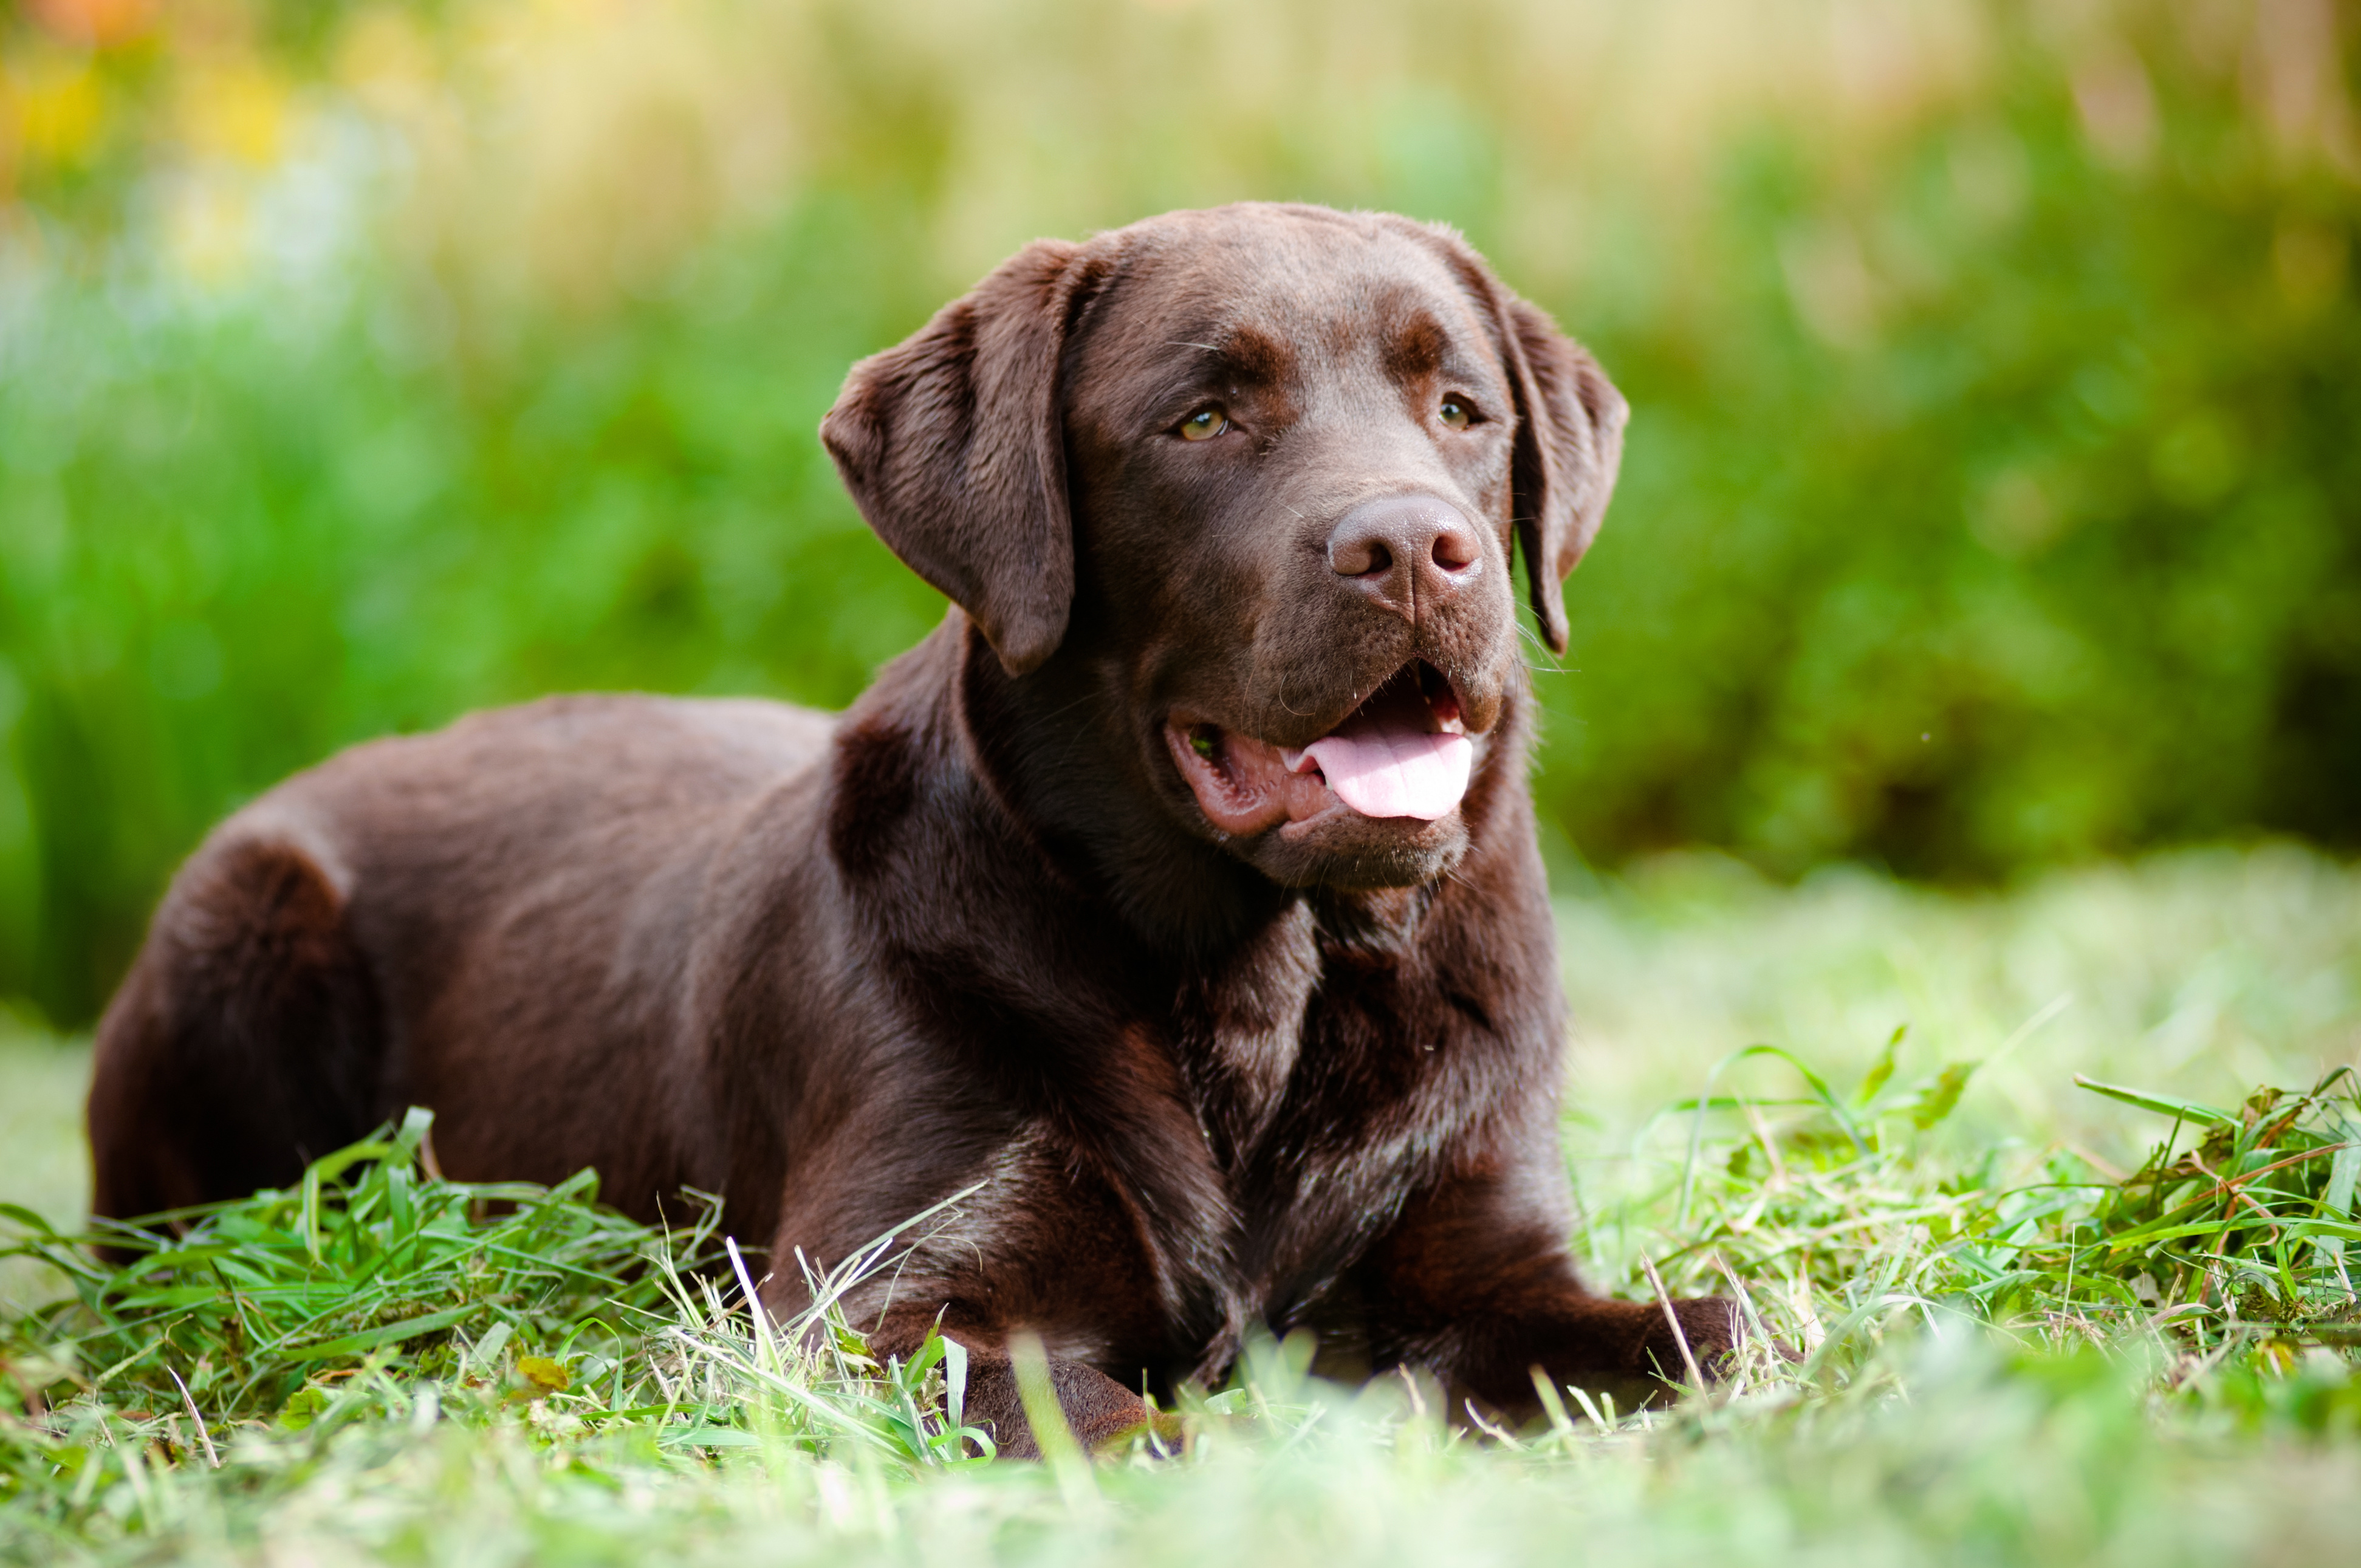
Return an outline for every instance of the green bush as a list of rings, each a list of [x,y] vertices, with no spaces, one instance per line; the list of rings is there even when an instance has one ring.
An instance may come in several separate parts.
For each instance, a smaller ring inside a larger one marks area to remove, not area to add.
[[[1479,7],[1446,39],[1417,7],[1290,11],[1259,77],[1211,9],[934,11],[805,5],[791,49],[750,25],[744,49],[781,66],[802,127],[792,181],[706,222],[703,176],[634,173],[592,237],[679,233],[679,246],[536,279],[489,211],[434,221],[433,181],[360,159],[346,181],[375,211],[349,257],[200,285],[141,248],[137,178],[102,223],[90,182],[26,185],[0,305],[0,990],[76,1024],[102,1004],[169,870],[225,809],[343,743],[558,687],[630,686],[844,702],[941,607],[861,528],[812,433],[849,362],[913,329],[943,296],[1034,229],[1074,232],[1171,205],[1259,195],[1390,207],[1455,223],[1601,356],[1637,411],[1611,526],[1573,584],[1574,649],[1539,681],[1552,716],[1538,790],[1554,833],[1606,862],[1676,842],[1725,845],[1781,873],[1849,856],[1921,876],[1991,878],[2036,861],[2268,828],[2347,846],[2361,836],[2361,319],[2349,277],[2357,202],[2348,127],[2354,39],[2315,74],[2312,118],[2289,129],[2264,30],[2217,38],[2169,7],[2123,7],[2110,29],[2067,40],[2014,5],[1979,11],[1975,69],[1858,133],[1807,104],[1724,118],[1672,179],[1546,74],[1582,53],[1542,5]]]

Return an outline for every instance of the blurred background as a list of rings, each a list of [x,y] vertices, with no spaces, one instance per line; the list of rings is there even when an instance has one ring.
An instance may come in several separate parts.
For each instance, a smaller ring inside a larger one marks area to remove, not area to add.
[[[1773,883],[1838,863],[1916,883],[1989,887],[2168,845],[2297,839],[2290,874],[2334,926],[2361,905],[2325,868],[2361,841],[2361,132],[2353,101],[2361,26],[2328,1],[1459,0],[1454,5],[1004,0],[16,0],[0,6],[0,994],[27,1027],[85,1029],[123,969],[170,871],[225,810],[344,743],[559,688],[637,687],[844,703],[942,608],[860,524],[814,437],[848,363],[899,338],[1024,240],[1249,196],[1386,208],[1453,224],[1598,355],[1635,407],[1623,481],[1602,541],[1571,584],[1572,651],[1538,678],[1550,714],[1538,787],[1553,861],[1568,882],[1697,850]],[[2351,927],[2308,962],[2342,1041],[2356,1014]]]

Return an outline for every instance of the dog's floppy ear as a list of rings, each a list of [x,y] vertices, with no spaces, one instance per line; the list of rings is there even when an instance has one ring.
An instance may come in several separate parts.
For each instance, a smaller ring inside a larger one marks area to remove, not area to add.
[[[1598,532],[1619,469],[1629,406],[1588,353],[1559,331],[1548,316],[1501,284],[1483,258],[1449,226],[1394,220],[1437,247],[1477,304],[1488,312],[1511,382],[1518,422],[1512,460],[1512,513],[1518,545],[1526,557],[1531,601],[1542,635],[1554,652],[1565,652],[1569,634],[1562,586]]]
[[[1599,531],[1620,466],[1629,406],[1588,353],[1560,332],[1547,315],[1494,282],[1496,303],[1518,403],[1519,424],[1513,458],[1513,511],[1518,541],[1526,556],[1531,599],[1543,636],[1554,652],[1565,652],[1569,632],[1562,586]]]
[[[1079,246],[1039,240],[1019,252],[904,343],[856,364],[821,427],[821,437],[865,521],[906,564],[966,610],[1012,675],[1031,671],[1054,652],[1067,630],[1075,575],[1059,378],[1060,363],[1083,284]]]

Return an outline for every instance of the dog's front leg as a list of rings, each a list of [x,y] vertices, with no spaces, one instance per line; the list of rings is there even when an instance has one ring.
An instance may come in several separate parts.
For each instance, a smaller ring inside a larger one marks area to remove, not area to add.
[[[1718,1296],[1664,1301],[1628,1302],[1588,1293],[1576,1275],[1554,1204],[1539,1201],[1527,1184],[1488,1176],[1449,1179],[1415,1200],[1368,1255],[1361,1281],[1373,1348],[1384,1363],[1426,1368],[1443,1382],[1455,1417],[1471,1402],[1479,1410],[1517,1422],[1539,1412],[1536,1379],[1612,1393],[1626,1408],[1686,1378],[1691,1362],[1708,1381],[1719,1375],[1743,1334],[1733,1301]]]
[[[963,1326],[945,1326],[943,1333],[968,1349],[963,1420],[990,1433],[1001,1456],[1038,1460],[1042,1453],[1025,1409],[1017,1363],[1009,1351],[1007,1332]],[[1119,1444],[1149,1424],[1155,1416],[1139,1395],[1086,1363],[1052,1356],[1046,1358],[1048,1379],[1068,1430],[1083,1451],[1093,1453]],[[919,1348],[935,1321],[931,1316],[907,1316],[896,1311],[868,1339],[873,1354],[907,1357]]]
[[[1093,1367],[1078,1362],[1050,1357],[1047,1362],[1049,1379],[1066,1424],[1082,1449],[1093,1453],[1120,1444],[1148,1425],[1153,1417],[1140,1396]],[[1024,1409],[1016,1364],[1005,1350],[971,1350],[967,1381],[966,1416],[969,1422],[991,1431],[1002,1456],[1038,1459],[1041,1452]]]

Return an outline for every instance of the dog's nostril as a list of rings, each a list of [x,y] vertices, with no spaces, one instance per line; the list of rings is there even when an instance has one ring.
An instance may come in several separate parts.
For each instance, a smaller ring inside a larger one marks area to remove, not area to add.
[[[1332,550],[1330,555],[1332,569],[1340,576],[1356,577],[1389,572],[1393,565],[1393,553],[1383,539],[1371,536],[1341,540]]]
[[[1437,567],[1447,573],[1456,573],[1464,570],[1478,559],[1478,547],[1472,534],[1457,529],[1446,528],[1437,533],[1432,547],[1432,558]]]

